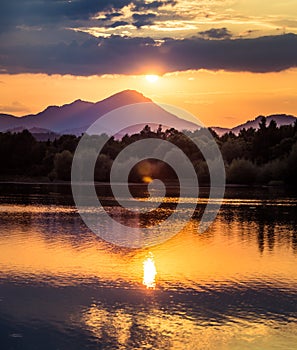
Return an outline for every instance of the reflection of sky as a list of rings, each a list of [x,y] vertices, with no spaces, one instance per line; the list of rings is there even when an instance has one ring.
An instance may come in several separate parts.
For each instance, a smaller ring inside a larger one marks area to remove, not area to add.
[[[99,282],[56,287],[45,284],[38,285],[18,280],[16,284],[1,282],[1,303],[0,322],[4,348],[10,348],[18,342],[22,343],[22,349],[42,348],[47,350],[52,349],[53,345],[77,350],[90,347],[109,349],[129,349],[151,347],[155,349],[201,349],[218,350],[222,344],[227,349],[245,348],[250,349],[259,347],[263,349],[278,348],[293,349],[296,342],[296,307],[293,301],[296,294],[269,286],[255,289],[248,286],[226,287],[216,290],[209,285],[200,292],[189,290],[174,290],[167,292],[163,290],[150,290],[127,288],[115,285],[111,287]],[[50,341],[45,341],[50,336]]]
[[[1,344],[6,348],[15,348],[18,341],[23,349],[42,348],[48,350],[54,348],[70,348],[76,350],[88,347],[111,349],[147,348],[162,349],[201,349],[218,350],[218,343],[227,349],[280,348],[293,349],[296,343],[296,305],[297,281],[296,264],[297,242],[295,203],[279,198],[275,201],[257,202],[244,198],[240,207],[240,201],[229,198],[225,202],[217,219],[206,234],[197,235],[197,222],[195,218],[181,234],[161,245],[145,250],[128,250],[116,248],[102,241],[87,230],[71,206],[28,205],[6,204],[0,207],[0,312]]]
[[[227,315],[225,319],[216,318],[219,310],[200,319],[193,308],[184,312],[181,304],[167,310],[163,310],[152,304],[147,305],[135,315],[135,309],[120,308],[112,310],[106,309],[105,305],[92,305],[84,314],[82,321],[97,339],[112,339],[121,346],[127,346],[133,339],[138,346],[148,346],[153,343],[155,349],[224,349],[232,349],[243,348],[252,349],[256,346],[264,349],[273,346],[282,345],[282,340],[285,335],[284,345],[288,348],[294,345],[295,338],[292,333],[296,330],[296,324],[288,326],[284,323],[274,320],[255,319],[251,317],[245,320]]]
[[[151,251],[158,269],[158,288],[172,288],[176,285],[198,289],[206,283],[216,283],[218,286],[225,283],[238,283],[242,280],[256,283],[273,279],[276,284],[296,285],[297,281],[296,269],[294,264],[297,245],[294,205],[288,200],[259,201],[243,199],[240,206],[240,200],[226,199],[218,218],[207,233],[198,236],[196,219],[189,223],[179,235],[159,246],[153,247]],[[49,279],[58,283],[69,283],[96,278],[114,283],[120,281],[140,285],[143,278],[143,263],[147,257],[145,251],[140,250],[130,251],[112,247],[88,231],[72,207],[57,207],[42,205],[29,206],[15,205],[3,205],[1,209],[0,263],[2,276],[27,276],[39,280]],[[132,225],[143,223],[153,225],[152,218],[142,220],[138,217]],[[203,200],[194,216],[199,220],[204,204]],[[164,217],[167,207],[160,209],[160,219]],[[129,223],[122,214],[119,218],[125,224]],[[108,211],[112,213],[112,207],[107,207]],[[191,198],[182,199],[187,203]],[[155,220],[159,220],[155,211]],[[168,199],[170,206],[172,200]]]

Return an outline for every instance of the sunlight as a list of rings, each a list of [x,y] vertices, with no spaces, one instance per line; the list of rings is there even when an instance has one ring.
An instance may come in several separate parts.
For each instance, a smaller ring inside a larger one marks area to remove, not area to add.
[[[146,75],[146,80],[151,83],[155,83],[159,80],[159,76],[157,75]]]
[[[153,256],[154,255],[150,252],[148,256],[143,263],[143,285],[145,285],[147,289],[154,289],[156,285],[155,278],[157,273]]]

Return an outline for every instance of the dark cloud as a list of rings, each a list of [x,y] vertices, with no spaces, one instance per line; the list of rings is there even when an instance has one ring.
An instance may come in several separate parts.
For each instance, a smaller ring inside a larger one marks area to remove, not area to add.
[[[122,16],[122,13],[118,12],[114,12],[110,13],[106,13],[105,15],[105,18],[101,19],[105,21],[106,20],[112,20],[113,18]]]
[[[159,67],[161,73],[194,69],[203,69],[217,70],[222,69],[230,71],[275,72],[292,67],[297,67],[297,35],[292,34],[261,37],[247,39],[247,38],[212,40],[196,37],[181,40],[167,39],[162,43],[156,43],[152,38],[133,38],[114,36],[106,39],[90,37],[90,39],[79,42],[75,40],[70,43],[49,44],[21,44],[17,45],[8,43],[0,45],[1,54],[0,59],[0,73],[5,70],[9,73],[35,73],[84,75],[101,74],[136,74],[145,73],[148,67]]]
[[[153,1],[149,3],[146,3],[142,0],[134,1],[133,4],[133,10],[139,12],[137,11],[155,10],[166,5],[170,5],[172,6],[176,5],[177,1],[173,0],[167,0],[163,1],[159,0]]]
[[[113,23],[108,27],[112,28],[116,28],[122,26],[129,25],[129,22],[123,21],[117,21]]]
[[[128,20],[136,27],[140,28],[143,26],[152,24],[156,14],[150,12],[166,5],[174,6],[177,0],[157,0],[147,3],[142,0],[7,0],[0,0],[0,34],[6,33],[16,32],[20,35],[20,31],[31,31],[33,38],[35,34],[34,31],[38,30],[49,29],[54,30],[68,28],[94,27],[98,26],[100,27],[115,28],[127,20],[117,19],[124,14],[120,11],[127,5],[132,5],[132,18]],[[100,13],[100,20],[95,20],[94,17]],[[32,41],[29,37],[27,32],[28,41]],[[59,37],[58,40],[63,39]]]
[[[25,44],[30,46],[47,45],[54,45],[61,41],[66,43],[70,43],[76,41],[80,44],[90,39],[90,34],[78,31],[74,31],[69,29],[64,29],[57,26],[57,27],[32,29],[32,27],[28,28],[20,28],[10,32],[4,33],[0,36],[0,52],[3,46],[4,47],[8,45],[17,47]]]
[[[55,24],[60,22],[64,27],[70,21],[88,20],[97,13],[106,11],[107,12],[114,11],[116,12],[126,6],[133,2],[133,0],[50,0],[1,0],[0,9],[0,31],[7,31],[17,26],[25,25],[28,26],[42,26],[50,24]],[[106,16],[113,16],[109,14]]]
[[[142,28],[141,27],[146,25],[150,25],[154,23],[154,19],[158,16],[157,15],[153,13],[141,14],[136,13],[135,15],[134,13],[132,17],[134,21],[132,24],[138,28]]]
[[[198,34],[203,35],[201,36],[206,37],[212,39],[225,39],[230,38],[232,37],[232,33],[226,28],[225,27],[223,28],[212,28],[208,30],[199,32]]]

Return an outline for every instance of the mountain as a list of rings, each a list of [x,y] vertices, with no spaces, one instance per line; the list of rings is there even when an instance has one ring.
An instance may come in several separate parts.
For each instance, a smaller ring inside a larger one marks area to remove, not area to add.
[[[214,131],[220,136],[224,135],[226,133],[230,132],[231,130],[230,128],[218,127],[212,127],[210,128]]]
[[[159,123],[161,123],[164,129],[174,126],[177,130],[194,130],[199,129],[199,125],[176,116],[166,111],[150,99],[135,90],[126,90],[115,94],[101,101],[95,103],[78,100],[62,106],[50,106],[40,113],[18,117],[8,114],[0,114],[0,131],[5,131],[18,132],[27,128],[37,139],[53,139],[60,134],[71,134],[80,135],[86,131],[90,125],[105,114],[115,109],[132,104],[150,102],[147,109],[147,114],[151,121],[150,125],[153,130],[157,129]],[[237,135],[242,128],[247,129],[251,127],[258,129],[262,116],[259,116],[253,120],[250,120],[245,123],[232,128],[216,127],[211,127],[219,136],[231,131]],[[278,126],[291,124],[295,122],[296,117],[284,114],[274,114],[266,117],[268,126],[271,120],[275,120]],[[130,134],[139,132],[145,125],[140,123],[123,131],[117,135],[119,137],[126,133]],[[117,125],[109,125],[111,130],[116,129]],[[109,133],[106,129],[101,131]]]
[[[293,115],[279,114],[274,114],[276,115],[271,115],[266,117],[267,124],[268,126],[272,119],[273,120],[277,123],[277,126],[288,125],[295,123],[296,117],[292,116]],[[252,128],[250,127],[257,129],[259,128],[259,123],[260,123],[263,116],[259,116],[253,120],[247,122],[231,129],[233,133],[237,134],[239,133],[241,129],[246,128],[244,129]]]
[[[15,125],[17,126],[18,120],[19,118],[12,115],[6,114],[0,114],[0,131],[3,131],[7,130]]]
[[[33,115],[28,115],[21,117],[16,117],[9,115],[0,114],[0,131],[5,131],[10,130],[39,128],[61,134],[72,134],[81,135],[92,124],[99,118],[105,114],[117,108],[132,104],[150,102],[153,108],[151,111],[157,123],[161,122],[164,126],[171,125],[180,130],[185,129],[194,130],[200,127],[193,123],[180,118],[166,111],[138,92],[133,90],[125,90],[96,103],[77,100],[69,104],[61,106],[50,106],[40,113]],[[141,129],[135,131],[138,133]]]
[[[255,120],[250,120],[244,123],[239,125],[232,128],[210,127],[220,136],[228,132],[233,132],[234,134],[238,134],[241,130],[245,128],[246,129],[252,128],[257,129],[259,128],[259,123],[260,123],[263,116],[259,116],[254,119]],[[275,114],[273,115],[265,116],[267,123],[268,126],[272,119],[273,120],[277,123],[277,126],[288,125],[290,125],[294,123],[297,119],[295,116],[283,114]]]

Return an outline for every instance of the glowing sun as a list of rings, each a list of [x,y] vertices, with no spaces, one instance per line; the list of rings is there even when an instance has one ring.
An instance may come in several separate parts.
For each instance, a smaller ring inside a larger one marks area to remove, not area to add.
[[[159,80],[159,76],[157,75],[146,75],[146,80],[151,83],[154,83],[158,81]]]
[[[156,285],[156,280],[155,282],[156,275],[157,273],[153,255],[150,251],[149,254],[143,263],[143,285],[144,285],[149,289],[154,289]]]

